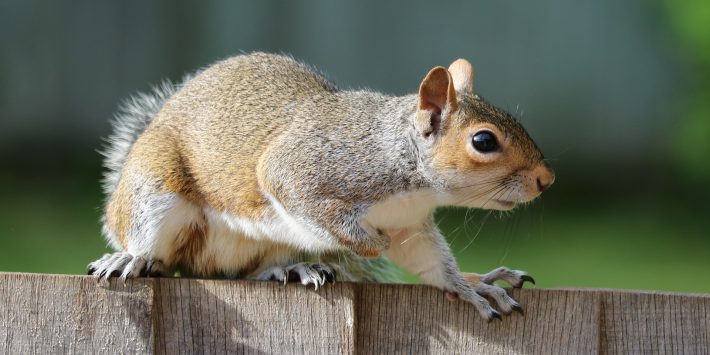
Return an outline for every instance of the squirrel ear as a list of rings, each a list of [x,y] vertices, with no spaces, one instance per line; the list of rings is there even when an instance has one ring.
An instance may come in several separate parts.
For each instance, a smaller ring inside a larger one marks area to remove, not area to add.
[[[441,114],[448,106],[449,111],[453,111],[457,109],[456,95],[452,77],[448,70],[441,66],[431,69],[420,85],[419,92],[419,109],[430,111],[437,114]]]
[[[455,90],[459,92],[466,92],[472,95],[473,91],[473,79],[474,71],[473,67],[470,62],[464,59],[460,58],[455,61],[450,65],[448,69],[452,76],[454,84]]]
[[[430,70],[422,82],[419,89],[419,109],[417,125],[424,136],[427,137],[432,133],[438,133],[442,128],[442,121],[445,122],[443,115],[443,111],[451,112],[457,110],[457,99],[452,77],[448,70],[443,67],[439,66]]]

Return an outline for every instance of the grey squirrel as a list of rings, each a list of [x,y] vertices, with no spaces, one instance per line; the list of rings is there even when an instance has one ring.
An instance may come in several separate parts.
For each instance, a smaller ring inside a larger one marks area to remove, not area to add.
[[[448,68],[433,67],[422,81],[418,93],[396,97],[365,90],[355,91],[340,90],[312,68],[286,56],[253,52],[217,62],[177,85],[165,83],[149,95],[140,95],[127,102],[117,116],[105,155],[108,169],[103,185],[107,198],[102,219],[104,236],[117,251],[89,264],[89,273],[102,278],[147,276],[180,270],[182,274],[300,282],[318,286],[329,280],[390,282],[386,258],[449,295],[472,303],[486,320],[501,317],[485,297],[492,299],[503,313],[521,309],[519,304],[492,282],[501,279],[517,287],[533,279],[522,271],[500,268],[483,275],[460,272],[449,247],[433,220],[433,211],[441,205],[506,210],[535,198],[554,182],[554,174],[531,138],[515,118],[491,105],[473,92],[473,68],[469,62],[459,58]]]

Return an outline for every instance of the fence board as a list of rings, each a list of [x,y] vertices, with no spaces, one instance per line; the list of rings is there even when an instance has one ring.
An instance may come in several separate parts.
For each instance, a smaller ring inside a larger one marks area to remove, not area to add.
[[[472,306],[463,302],[448,302],[440,290],[421,285],[339,284],[327,285],[316,291],[296,284],[283,285],[270,282],[168,278],[131,280],[124,284],[115,280],[99,283],[87,276],[0,273],[0,353],[92,353],[96,354],[133,353],[183,354],[188,353],[299,353],[305,354],[444,353],[573,353],[577,354],[612,353],[661,353],[708,354],[710,347],[710,295],[604,290],[559,290],[537,289],[509,290],[525,308],[525,315],[513,314],[491,323],[483,322]]]
[[[128,353],[147,352],[152,350],[152,316],[153,294],[150,280],[139,280],[125,284],[115,283],[100,285],[90,277],[19,274],[0,274],[0,352],[7,354],[80,353]]]
[[[318,290],[291,285],[287,287],[275,282],[241,282],[218,280],[171,279],[159,279],[159,298],[156,315],[156,349],[158,353],[175,354],[214,353],[268,353],[283,354],[290,353],[327,354],[352,353],[354,349],[354,319],[353,284],[329,285]]]

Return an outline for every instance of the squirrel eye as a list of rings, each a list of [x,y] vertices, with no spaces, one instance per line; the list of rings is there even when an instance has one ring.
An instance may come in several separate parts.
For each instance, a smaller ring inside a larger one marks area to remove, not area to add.
[[[488,131],[481,131],[472,136],[472,144],[474,148],[478,151],[482,153],[487,153],[497,151],[499,147],[495,136],[492,132]]]

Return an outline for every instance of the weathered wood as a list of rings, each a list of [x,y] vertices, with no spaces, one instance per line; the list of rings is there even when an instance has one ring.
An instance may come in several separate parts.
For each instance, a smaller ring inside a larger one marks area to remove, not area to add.
[[[410,285],[369,285],[360,289],[360,305],[358,313],[358,349],[365,353],[484,353],[562,353],[585,354],[598,352],[598,329],[599,305],[597,293],[586,291],[570,291],[562,292],[536,289],[522,290],[512,290],[512,296],[525,306],[525,316],[515,313],[503,318],[502,322],[486,323],[478,314],[472,305],[462,302],[450,303],[441,292],[432,288]]]
[[[132,280],[124,285],[120,282],[98,283],[91,277],[0,273],[0,353],[168,353],[323,353],[545,353],[708,353],[710,348],[710,295],[602,290],[553,290],[537,289],[511,290],[512,295],[525,306],[525,315],[514,314],[504,317],[502,322],[484,323],[470,304],[447,301],[441,291],[425,286],[413,285],[343,284],[327,285],[318,291],[295,284],[284,286],[278,283],[217,280],[178,279],[169,278]]]
[[[153,342],[152,323],[153,290],[150,286],[152,280],[138,280],[125,284],[115,283],[99,285],[91,277],[21,274],[0,274],[0,353],[9,354],[84,353],[139,353],[151,351]]]
[[[159,279],[159,298],[154,316],[156,336],[156,352],[169,354],[220,353],[265,353],[286,354],[290,353],[325,354],[351,353],[355,350],[353,284],[328,285],[317,291],[311,288],[288,286],[273,282],[240,282],[220,280]]]
[[[600,326],[602,331],[604,350],[610,353],[664,353],[687,354],[708,354],[710,350],[710,295],[686,295],[666,293],[640,292],[599,292],[604,294]]]

